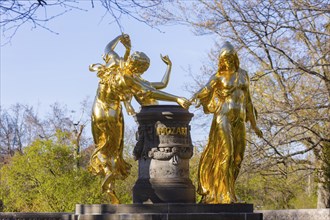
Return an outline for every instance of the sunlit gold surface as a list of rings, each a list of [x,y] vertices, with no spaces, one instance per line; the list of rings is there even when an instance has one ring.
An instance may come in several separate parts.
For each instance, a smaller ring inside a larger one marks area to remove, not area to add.
[[[230,43],[226,41],[220,52],[218,72],[211,77],[208,83],[193,96],[192,101],[198,104],[196,106],[202,105],[205,113],[213,113],[214,115],[209,135],[208,143],[202,154],[199,165],[198,176],[198,193],[202,195],[202,203],[216,204],[221,203],[230,203],[237,202],[234,186],[239,172],[245,149],[246,143],[245,121],[250,121],[252,127],[260,138],[262,134],[256,124],[256,113],[251,101],[249,89],[249,78],[247,72],[239,67],[239,60],[236,52]]]
[[[160,57],[168,66],[164,76],[161,82],[152,83],[141,78],[141,74],[147,70],[150,64],[149,58],[143,52],[135,52],[130,55],[131,42],[128,35],[120,35],[110,42],[105,49],[105,54],[103,57],[105,64],[94,64],[90,65],[90,70],[95,71],[100,79],[93,107],[92,118],[92,132],[94,141],[96,148],[92,155],[90,163],[90,169],[93,173],[105,176],[102,186],[103,191],[107,192],[113,204],[120,203],[114,191],[114,184],[116,179],[125,179],[129,174],[131,166],[123,158],[123,146],[124,122],[122,112],[121,102],[123,102],[128,114],[134,115],[135,111],[131,105],[131,100],[133,95],[141,105],[152,105],[157,104],[157,100],[172,101],[176,102],[185,108],[188,108],[190,103],[187,99],[169,94],[158,90],[167,87],[171,69],[171,62],[168,56]],[[114,50],[119,41],[122,43],[126,49],[124,56],[120,57]]]

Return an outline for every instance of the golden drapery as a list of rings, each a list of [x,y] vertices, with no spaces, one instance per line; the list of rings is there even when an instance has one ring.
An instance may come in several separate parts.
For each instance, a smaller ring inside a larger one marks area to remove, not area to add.
[[[252,127],[260,138],[262,133],[256,124],[256,112],[253,106],[249,90],[249,78],[247,72],[239,67],[239,62],[237,54],[232,45],[227,41],[220,51],[219,62],[219,68],[216,74],[212,75],[208,83],[193,96],[192,101],[199,104],[196,106],[202,105],[205,113],[213,113],[213,118],[209,134],[208,142],[201,156],[198,172],[198,193],[202,195],[202,203],[212,204],[237,202],[237,198],[235,192],[235,182],[238,176],[243,158],[246,144],[246,129],[245,127],[246,121],[250,121]]]

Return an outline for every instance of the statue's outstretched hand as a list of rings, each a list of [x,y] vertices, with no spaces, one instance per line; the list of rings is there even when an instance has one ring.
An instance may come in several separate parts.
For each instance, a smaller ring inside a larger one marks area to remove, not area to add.
[[[194,94],[190,100],[189,100],[191,104],[193,104],[196,108],[200,107],[201,103],[200,104],[200,100],[201,99],[197,98],[197,94]]]
[[[191,104],[190,101],[185,98],[181,97],[180,96],[177,100],[177,102],[179,105],[185,109],[188,109]]]
[[[161,58],[165,64],[166,63],[168,65],[172,65],[172,63],[169,57],[167,56],[169,55],[163,56],[161,55],[163,54],[160,54]]]

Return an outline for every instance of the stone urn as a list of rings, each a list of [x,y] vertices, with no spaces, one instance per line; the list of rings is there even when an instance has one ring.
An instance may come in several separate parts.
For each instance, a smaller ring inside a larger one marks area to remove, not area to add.
[[[193,148],[190,133],[190,127],[189,123],[193,114],[179,106],[173,105],[157,105],[153,106],[144,106],[136,116],[139,124],[137,135],[137,143],[133,152],[134,156],[138,161],[138,178],[133,188],[133,203],[195,203],[195,188],[189,177],[189,161],[193,154]]]

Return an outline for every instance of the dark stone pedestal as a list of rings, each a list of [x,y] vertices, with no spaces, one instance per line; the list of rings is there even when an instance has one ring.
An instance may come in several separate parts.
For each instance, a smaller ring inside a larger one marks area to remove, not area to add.
[[[138,132],[138,138],[136,146],[134,150],[134,155],[139,163],[138,179],[133,188],[133,203],[195,203],[195,188],[192,182],[189,178],[189,160],[193,154],[193,148],[191,140],[189,123],[193,115],[186,110],[179,106],[171,105],[159,105],[155,106],[144,106],[136,116],[139,125]]]
[[[210,204],[206,205],[200,204],[167,204],[163,203],[161,204],[143,204],[121,205],[76,205],[76,210],[74,215],[66,216],[65,219],[84,220],[262,220],[262,213],[253,213],[253,204]]]
[[[143,171],[139,172],[139,177],[135,184],[133,188],[133,203],[146,203],[144,204],[152,203],[195,203],[195,188],[188,176],[189,172],[189,160],[181,160],[178,165],[173,165],[167,161],[161,161],[150,159],[145,160],[139,160],[139,170],[143,169],[150,170],[150,168],[155,169],[155,173],[150,175],[157,176],[153,178],[148,175],[143,175]],[[171,173],[173,177],[169,177]],[[164,171],[163,175],[160,174]]]

